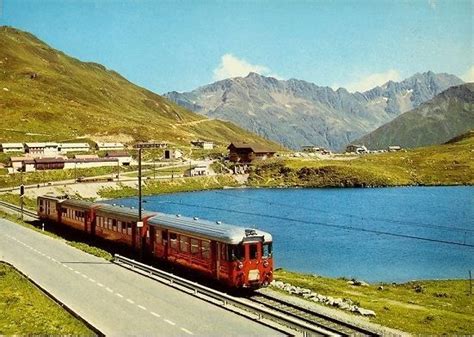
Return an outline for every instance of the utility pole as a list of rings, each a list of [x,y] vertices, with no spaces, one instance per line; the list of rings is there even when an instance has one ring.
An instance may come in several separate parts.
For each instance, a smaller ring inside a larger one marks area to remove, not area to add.
[[[139,228],[143,227],[142,216],[142,188],[141,184],[142,180],[142,149],[151,148],[158,148],[160,144],[154,143],[138,143],[134,145],[134,148],[138,149],[138,165],[139,163],[138,172],[138,214],[137,227]],[[143,253],[145,248],[146,240],[146,235],[140,235],[141,240],[140,257],[143,257]]]
[[[23,169],[20,173],[21,177],[20,194],[20,199],[21,217],[22,222],[24,218],[23,214],[24,212],[24,193],[23,176]]]

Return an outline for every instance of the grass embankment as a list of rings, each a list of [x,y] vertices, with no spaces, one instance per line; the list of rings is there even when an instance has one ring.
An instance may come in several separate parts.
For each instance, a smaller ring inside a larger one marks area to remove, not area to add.
[[[238,184],[232,176],[214,176],[212,177],[177,178],[170,181],[146,181],[142,189],[142,195],[152,195],[172,193],[196,191],[215,189],[223,188],[225,186],[237,186]],[[113,199],[133,196],[137,196],[137,189],[121,185],[117,188],[110,187],[104,188],[97,193],[104,198]]]
[[[319,160],[297,159],[276,159],[271,161],[263,162],[256,166],[249,179],[250,184],[256,186],[279,186],[330,187],[361,187],[384,186],[425,185],[474,185],[474,134],[470,133],[456,142],[443,145],[414,149],[401,152],[365,155],[353,160]]]
[[[0,313],[0,335],[71,335],[92,336],[96,335],[82,323],[45,295],[12,267],[4,263],[0,263]]]
[[[359,286],[349,285],[346,279],[335,279],[290,272],[283,270],[276,270],[274,276],[276,280],[288,283],[297,286],[310,289],[317,293],[338,298],[349,298],[361,307],[375,311],[377,316],[370,319],[371,322],[417,334],[463,334],[468,335],[474,333],[474,310],[473,306],[474,296],[469,296],[469,280],[449,280],[413,281],[402,284],[386,284],[382,283],[366,286]]]

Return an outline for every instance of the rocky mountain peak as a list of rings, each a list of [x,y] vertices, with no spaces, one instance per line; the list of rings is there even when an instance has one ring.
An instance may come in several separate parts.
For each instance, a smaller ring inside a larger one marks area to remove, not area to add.
[[[454,75],[444,74],[437,74],[430,72],[418,73],[400,82],[391,81],[364,92],[351,93],[344,88],[334,89],[298,79],[281,80],[251,72],[245,77],[238,77],[213,83],[190,92],[177,95],[173,92],[164,95],[182,106],[207,116],[231,121],[263,136],[281,143],[290,148],[299,148],[303,145],[318,145],[335,150],[340,149],[350,142],[388,122],[402,113],[413,109],[451,86],[464,83]]]

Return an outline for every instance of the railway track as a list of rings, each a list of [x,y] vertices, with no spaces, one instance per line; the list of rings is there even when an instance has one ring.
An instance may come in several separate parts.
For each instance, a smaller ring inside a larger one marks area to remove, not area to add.
[[[21,207],[2,201],[0,201],[0,206],[11,210],[17,212],[17,213],[21,213]],[[35,219],[35,220],[39,219],[36,213],[30,210],[23,208],[23,214],[30,217]]]
[[[272,309],[284,314],[290,317],[294,317],[307,323],[313,325],[323,328],[337,335],[346,336],[381,336],[381,334],[369,330],[350,323],[344,322],[332,317],[319,313],[307,308],[302,307],[279,298],[269,295],[260,293],[256,293],[249,298],[251,301]]]
[[[221,299],[225,305],[233,302],[234,306],[252,311],[260,317],[266,317],[273,321],[273,319],[298,331],[303,332],[303,336],[319,335],[334,336],[381,336],[381,334],[334,318],[297,305],[276,297],[258,292],[249,297],[250,302],[254,304],[253,308],[248,307],[238,299],[229,297],[210,289],[198,291],[209,296],[210,292],[213,293],[212,297]],[[138,262],[118,256],[114,259],[121,261],[121,265],[128,264],[135,272],[142,270],[152,274],[155,272],[161,276],[162,272]],[[166,275],[171,283],[184,285],[193,289],[193,294],[197,293],[196,283],[185,280],[178,280],[176,276]],[[20,213],[22,209],[18,206],[0,200],[0,206],[11,210]],[[32,218],[38,219],[37,214],[31,210],[23,209],[23,214]],[[277,315],[271,314],[271,311],[279,313]],[[260,307],[263,309],[256,309]]]

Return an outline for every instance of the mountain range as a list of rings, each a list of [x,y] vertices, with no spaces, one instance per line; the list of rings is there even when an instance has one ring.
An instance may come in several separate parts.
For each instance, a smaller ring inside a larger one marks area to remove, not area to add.
[[[406,148],[419,147],[443,143],[458,135],[465,133],[474,127],[474,83],[468,83],[461,85],[452,87],[439,94],[430,100],[421,104],[416,108],[399,116],[390,122],[382,126],[365,136],[355,141],[355,143],[365,144],[369,149],[382,149],[392,145],[399,145]]]
[[[413,109],[452,86],[463,84],[462,80],[453,75],[443,73],[437,74],[430,71],[425,73],[418,73],[400,82],[391,81],[367,91],[351,93],[342,87],[336,90],[298,79],[282,80],[251,73],[247,76],[227,79],[206,85],[189,92],[179,93],[174,91],[163,95],[167,98],[188,109],[211,118],[216,118],[231,121],[250,131],[294,149],[298,149],[303,145],[314,145],[326,147],[333,150],[341,150],[349,143],[367,134],[403,113]]]
[[[277,144],[270,142],[227,121],[211,120],[179,106],[163,97],[130,82],[115,71],[110,70],[99,64],[80,61],[52,48],[31,34],[14,28],[2,26],[0,32],[0,106],[2,120],[0,127],[0,142],[42,141],[81,139],[120,141],[130,143],[149,140],[162,140],[181,145],[197,139],[209,140],[224,145],[232,141],[241,141],[254,142],[278,148]]]

